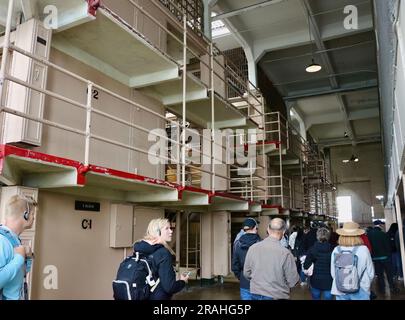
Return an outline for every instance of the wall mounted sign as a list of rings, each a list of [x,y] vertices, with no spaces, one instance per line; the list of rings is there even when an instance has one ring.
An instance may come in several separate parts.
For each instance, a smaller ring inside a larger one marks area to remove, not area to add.
[[[87,211],[100,212],[100,203],[98,202],[93,202],[79,201],[75,201],[75,210],[80,211]]]

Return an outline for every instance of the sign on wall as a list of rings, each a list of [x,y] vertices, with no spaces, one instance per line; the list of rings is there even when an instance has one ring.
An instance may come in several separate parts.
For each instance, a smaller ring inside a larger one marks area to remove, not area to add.
[[[100,212],[100,203],[98,202],[93,202],[79,201],[75,201],[75,210],[78,211],[85,211]]]

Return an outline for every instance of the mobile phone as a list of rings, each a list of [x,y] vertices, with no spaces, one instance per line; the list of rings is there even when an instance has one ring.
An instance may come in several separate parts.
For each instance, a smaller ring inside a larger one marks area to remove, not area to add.
[[[192,271],[185,271],[187,272],[183,272],[183,276],[188,276],[186,277],[190,276],[191,272]]]

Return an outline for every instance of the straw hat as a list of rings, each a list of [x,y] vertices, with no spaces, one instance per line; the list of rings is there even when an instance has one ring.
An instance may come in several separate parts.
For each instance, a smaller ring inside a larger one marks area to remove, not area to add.
[[[365,233],[365,231],[364,230],[359,228],[359,224],[358,224],[354,222],[346,222],[343,224],[343,228],[337,229],[336,231],[339,235],[346,236],[359,236]]]

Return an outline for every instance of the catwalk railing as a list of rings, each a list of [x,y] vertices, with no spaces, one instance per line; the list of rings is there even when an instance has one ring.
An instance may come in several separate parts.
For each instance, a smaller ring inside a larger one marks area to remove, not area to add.
[[[83,158],[74,160],[82,161],[84,165],[89,165],[92,143],[96,141],[128,150],[138,152],[160,160],[164,163],[174,161],[176,166],[176,182],[183,186],[187,185],[186,180],[187,172],[193,170],[206,174],[211,177],[208,189],[212,192],[216,191],[216,178],[225,179],[228,186],[224,191],[230,189],[232,183],[239,185],[244,189],[238,195],[254,201],[254,194],[258,192],[266,192],[266,189],[254,185],[253,179],[265,179],[255,173],[250,172],[248,181],[242,181],[233,175],[229,174],[220,174],[216,172],[216,164],[225,165],[231,170],[246,170],[246,166],[225,163],[223,157],[216,157],[216,150],[224,147],[216,141],[215,128],[214,77],[219,75],[213,69],[217,69],[213,43],[208,43],[209,51],[209,59],[208,64],[200,60],[210,70],[210,81],[212,124],[212,130],[209,136],[202,135],[199,139],[208,144],[209,151],[196,150],[199,154],[209,160],[207,166],[188,163],[186,155],[188,150],[193,149],[187,142],[186,137],[191,129],[187,129],[186,86],[188,52],[194,51],[187,47],[187,19],[183,18],[183,41],[179,40],[183,47],[183,63],[182,67],[183,87],[183,111],[179,120],[175,121],[166,118],[166,116],[152,110],[147,106],[122,96],[110,89],[93,82],[69,70],[26,51],[12,44],[10,40],[14,0],[10,0],[3,46],[2,62],[0,71],[1,91],[1,114],[8,114],[64,131],[74,133],[84,139]],[[10,83],[14,83],[25,88],[25,90],[31,90],[65,103],[73,108],[81,110],[83,116],[86,120],[84,127],[72,127],[65,123],[53,121],[31,115],[17,110],[11,105],[6,105],[6,98]],[[25,79],[20,79],[10,74],[10,55],[17,53],[25,56],[41,65],[59,72],[80,82],[87,90],[86,103],[72,99],[61,93],[57,93],[47,89],[43,89],[31,84]],[[178,134],[175,139],[162,133],[150,133],[151,129],[135,124],[130,121],[94,107],[92,97],[94,90],[101,92],[111,99],[125,103],[132,108],[136,108],[156,117],[170,124]],[[108,130],[104,130],[104,134],[96,134],[93,128],[94,115],[108,120],[110,124],[117,123],[128,128],[135,129],[150,135],[152,138],[161,139],[172,146],[176,146],[174,154],[168,147],[168,153],[157,154],[148,149],[142,148],[135,145],[112,139],[108,135]],[[241,99],[248,104],[247,117],[250,112],[250,98],[257,101],[260,106],[263,102],[257,99],[258,91],[252,92],[249,85],[245,85],[246,91]],[[256,116],[263,116],[262,112],[252,105]],[[131,0],[128,1],[142,11],[144,10]],[[227,69],[228,72],[233,74],[233,70]],[[265,165],[260,165],[261,169],[265,169]],[[220,65],[221,69],[227,67]],[[225,83],[227,79],[222,79]]]
[[[282,208],[299,210],[326,215],[336,215],[335,204],[335,187],[332,181],[328,180],[328,169],[325,165],[325,160],[322,154],[314,149],[300,134],[298,130],[291,125],[279,112],[274,112],[265,114],[266,119],[265,124],[265,136],[267,141],[279,145],[274,151],[268,153],[268,164],[267,187],[269,191],[265,201],[268,204],[281,206]]]

